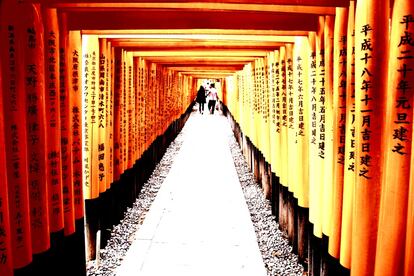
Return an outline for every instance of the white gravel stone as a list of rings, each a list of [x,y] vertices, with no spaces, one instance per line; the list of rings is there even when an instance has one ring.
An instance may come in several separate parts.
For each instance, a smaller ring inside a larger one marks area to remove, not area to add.
[[[298,261],[298,256],[292,253],[292,248],[289,244],[283,233],[279,230],[278,225],[271,211],[271,204],[269,200],[265,199],[262,190],[259,185],[255,182],[253,174],[251,173],[240,148],[234,136],[230,134],[229,139],[230,147],[240,182],[248,207],[256,234],[258,243],[267,272],[268,276],[299,276],[303,275],[303,267]]]

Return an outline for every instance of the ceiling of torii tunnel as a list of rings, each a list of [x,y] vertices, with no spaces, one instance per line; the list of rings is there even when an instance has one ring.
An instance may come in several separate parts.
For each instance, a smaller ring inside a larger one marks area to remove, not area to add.
[[[305,0],[289,1],[285,0],[267,1],[263,0],[251,1],[237,0],[215,1],[197,1],[193,2],[180,0],[176,1],[102,1],[98,3],[95,1],[39,0],[26,2],[40,3],[57,9],[61,13],[67,13],[68,29],[73,30],[81,30],[83,34],[93,34],[111,41],[112,45],[132,52],[148,61],[160,64],[196,78],[213,78],[226,76],[242,69],[244,65],[261,57],[287,43],[294,42],[294,36],[307,36],[309,31],[316,31],[319,15],[333,15],[336,7],[347,7],[350,1],[342,0]]]

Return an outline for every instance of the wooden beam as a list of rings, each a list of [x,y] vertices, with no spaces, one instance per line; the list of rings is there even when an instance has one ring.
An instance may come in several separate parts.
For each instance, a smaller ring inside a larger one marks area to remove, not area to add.
[[[156,3],[152,2],[142,3],[105,3],[101,2],[99,3],[57,3],[49,5],[52,7],[58,8],[64,11],[91,11],[92,9],[98,11],[123,11],[137,9],[143,10],[148,9],[153,9],[174,10],[177,12],[184,10],[190,11],[207,10],[216,12],[225,11],[240,11],[263,12],[303,13],[323,15],[335,15],[335,6],[328,7],[322,6],[290,5],[280,5],[258,4],[244,3],[246,4],[234,3],[208,3],[204,2],[178,3],[171,2],[165,3]]]
[[[176,50],[185,48],[186,49],[196,50],[215,49],[258,49],[269,50],[277,48],[284,45],[284,42],[268,42],[246,41],[235,41],[213,40],[191,40],[193,41],[184,40],[166,39],[168,40],[154,39],[149,40],[139,39],[111,39],[111,45],[115,47],[120,47],[125,49],[129,51],[150,50],[150,49],[157,50],[165,49],[166,50]]]
[[[200,66],[192,65],[192,66],[177,64],[178,65],[168,66],[167,65],[168,68],[173,70],[190,71],[216,71],[220,70],[227,71],[237,71],[243,69],[243,66],[240,65],[236,66],[232,65],[232,66],[206,66]]]
[[[314,6],[329,7],[338,6],[347,7],[349,4],[349,0],[198,0],[197,3],[201,3],[220,4],[224,3],[235,4],[255,4],[278,5],[291,5]],[[53,4],[60,3],[74,3],[74,2],[82,4],[83,3],[96,3],[96,0],[85,0],[81,1],[67,0],[23,0],[24,2],[37,3]],[[116,1],[112,0],[102,0],[98,2],[105,3],[122,3],[126,5],[128,4],[145,3],[165,3],[165,0],[154,0],[150,1],[146,0],[120,0]],[[170,3],[185,3],[189,0],[175,0],[173,1],[167,1]]]
[[[190,42],[193,41],[209,41],[213,40],[222,41],[236,41],[249,42],[247,41],[256,42],[275,42],[294,43],[296,36],[292,35],[279,36],[271,35],[260,35],[254,34],[254,30],[251,34],[246,34],[242,35],[234,34],[200,34],[196,33],[188,34],[161,34],[157,33],[149,34],[114,34],[98,35],[99,38],[116,39],[140,39],[138,40],[155,39],[161,41],[163,40],[174,39],[186,40]],[[306,37],[308,34],[306,31]]]
[[[201,57],[185,56],[177,57],[169,56],[166,56],[162,57],[145,57],[144,59],[149,62],[158,63],[162,64],[162,62],[169,63],[179,63],[183,64],[186,62],[198,63],[202,64],[208,62],[238,62],[241,64],[251,62],[252,62],[257,58],[246,56],[248,57],[229,57],[231,56],[225,57]]]
[[[170,67],[167,69],[169,69],[181,72],[193,72],[191,73],[197,72],[201,73],[208,72],[206,73],[217,72],[223,72],[232,73],[237,71],[241,69],[237,68],[227,68],[229,69],[223,68],[210,68],[204,69],[193,67],[195,68],[187,67]]]
[[[229,76],[233,75],[238,71],[222,71],[208,72],[200,71],[202,72],[196,71],[175,71],[183,75],[198,76],[202,75],[205,76],[210,76],[214,75],[216,79],[217,78],[221,78],[225,76]]]
[[[137,35],[143,35],[147,34],[156,35],[166,35],[164,34],[173,35],[195,35],[193,34],[202,35],[218,35],[222,36],[227,35],[233,35],[240,36],[244,35],[253,36],[275,36],[279,37],[288,36],[308,36],[308,31],[276,30],[254,30],[232,29],[171,29],[167,29],[147,29],[133,30],[129,29],[107,30],[87,30],[89,29],[82,30],[82,34],[89,34],[98,35],[102,38],[114,38],[114,35],[118,36],[122,36],[124,38],[132,38]]]
[[[242,68],[246,63],[251,61],[239,61],[217,60],[206,60],[202,61],[182,60],[178,60],[174,62],[170,60],[158,60],[156,63],[166,67],[177,67],[182,66],[180,67],[189,66],[236,66],[234,67],[240,66],[242,70]]]
[[[269,51],[257,50],[222,50],[224,51],[217,50],[195,51],[189,51],[185,50],[179,51],[169,51],[163,50],[165,51],[131,51],[133,56],[138,57],[264,57]]]
[[[218,77],[219,78],[226,76],[232,75],[236,72],[222,72],[219,71],[215,72],[177,72],[184,75],[199,76],[201,75],[206,76],[211,76],[213,75]]]
[[[234,29],[257,30],[289,30],[316,31],[318,16],[313,14],[293,13],[280,13],[236,11],[223,11],[219,13],[208,11],[183,11],[177,12],[169,10],[139,10],[137,11],[92,12],[82,12],[76,11],[68,13],[68,25],[69,29],[81,30],[88,29],[100,30],[115,29],[162,29],[166,28],[181,29]]]
[[[235,46],[213,46],[197,47],[181,45],[182,46],[158,47],[157,48],[151,47],[135,47],[115,46],[132,52],[138,52],[142,51],[146,52],[151,51],[193,51],[197,52],[214,51],[263,51],[268,52],[273,51],[277,49],[281,46],[286,45],[283,43],[279,43],[279,45],[270,47],[268,46],[250,46],[250,47],[234,45]]]
[[[208,79],[212,78],[217,79],[224,78],[228,76],[232,76],[234,74],[232,73],[185,73],[182,75],[188,75],[194,78],[203,79]]]

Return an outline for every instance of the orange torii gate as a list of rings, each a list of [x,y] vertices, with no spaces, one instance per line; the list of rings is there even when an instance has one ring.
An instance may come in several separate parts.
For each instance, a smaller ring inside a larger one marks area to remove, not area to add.
[[[339,270],[356,275],[413,274],[413,200],[411,136],[412,126],[412,54],[413,4],[396,0],[390,5],[376,1],[316,0],[293,1],[277,0],[200,1],[196,3],[148,1],[111,1],[25,0],[1,2],[0,48],[1,118],[0,128],[5,147],[0,162],[6,173],[1,177],[0,196],[1,228],[0,273],[7,275],[49,271],[76,275],[84,273],[85,259],[95,259],[96,239],[100,229],[104,245],[108,235],[105,231],[120,220],[123,212],[135,199],[143,182],[161,156],[164,148],[185,123],[200,79],[219,79],[223,87],[223,100],[246,158],[272,204],[281,229],[287,232],[291,243],[302,261],[308,258],[310,275],[333,274]],[[221,20],[197,20],[213,16]],[[26,14],[21,21],[18,14]]]

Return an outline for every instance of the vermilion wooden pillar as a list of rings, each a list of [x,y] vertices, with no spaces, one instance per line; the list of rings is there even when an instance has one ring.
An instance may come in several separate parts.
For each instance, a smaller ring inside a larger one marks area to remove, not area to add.
[[[99,58],[99,42],[97,36],[83,36],[82,41],[82,84],[83,102],[82,106],[83,122],[82,152],[83,156],[83,192],[85,199],[85,222],[86,260],[93,260],[96,256],[96,237],[99,227],[99,179],[98,146],[99,142],[98,121],[98,90]]]
[[[319,144],[320,152],[318,157],[323,157],[323,182],[322,191],[323,191],[321,208],[322,230],[323,235],[322,242],[321,275],[329,275],[333,270],[333,259],[328,253],[328,245],[332,227],[333,172],[333,57],[334,23],[334,16],[328,15],[325,17],[323,45],[324,58],[323,58],[325,77],[320,80],[320,97],[319,101],[321,102],[320,108],[324,108],[324,112],[319,110],[321,124],[319,134],[320,140],[324,145]],[[324,141],[321,137],[324,136]]]
[[[99,228],[101,231],[101,248],[105,247],[110,237],[110,230],[112,227],[111,221],[113,205],[111,204],[113,195],[113,189],[109,189],[112,182],[110,162],[110,152],[112,148],[109,141],[110,126],[109,93],[110,78],[109,71],[109,64],[108,59],[110,58],[108,44],[107,40],[103,38],[99,38],[99,49],[98,84],[97,101],[98,143],[96,146],[98,149],[98,161],[97,159],[98,169],[99,197]]]
[[[317,135],[316,137],[317,129],[317,90],[316,83],[317,85],[316,74],[316,44],[315,46],[316,35],[314,32],[310,32],[308,36],[310,52],[308,55],[309,61],[308,65],[309,79],[308,83],[309,97],[309,111],[308,115],[309,127],[309,193],[309,221],[314,224],[317,215],[316,208],[317,195],[318,193],[317,172],[315,158],[317,154]]]
[[[67,53],[67,86],[69,90],[69,104],[70,128],[72,139],[71,156],[72,154],[72,175],[74,203],[75,223],[76,231],[73,237],[66,241],[66,244],[70,246],[75,253],[70,253],[73,263],[69,265],[68,274],[85,275],[86,271],[85,243],[84,210],[83,182],[82,151],[82,128],[84,120],[82,116],[82,86],[81,82],[82,76],[82,44],[80,31],[70,31],[69,34]],[[72,250],[65,250],[65,253]]]
[[[68,54],[67,50],[69,46],[69,33],[66,24],[66,14],[64,13],[59,14],[60,39],[59,44],[59,57],[60,87],[59,91],[60,101],[61,140],[62,170],[63,197],[64,219],[65,225],[64,230],[65,236],[71,236],[75,231],[74,195],[73,179],[72,146],[73,142],[71,130],[72,122],[70,107],[70,101],[68,67]]]
[[[7,177],[6,154],[4,135],[4,123],[5,117],[3,111],[3,95],[0,99],[0,166],[0,182],[2,183],[0,186],[0,202],[3,202],[0,206],[0,228],[4,229],[4,233],[0,238],[0,243],[3,244],[3,248],[0,251],[0,257],[5,261],[0,264],[0,271],[1,275],[8,276],[13,276],[13,264],[12,255],[11,236],[9,210],[8,192]],[[2,67],[3,65],[0,61],[0,86],[3,90],[2,77]],[[1,5],[0,9],[2,9]]]
[[[53,234],[63,230],[64,225],[62,191],[62,180],[61,143],[60,105],[59,88],[59,32],[57,12],[55,9],[46,9],[42,9],[45,31],[45,64],[46,72],[45,76],[46,80],[45,84],[46,94],[46,130],[48,134],[47,145],[47,161],[48,183],[49,209],[50,229]]]
[[[286,117],[287,144],[286,145],[287,154],[285,162],[287,162],[286,174],[286,182],[287,188],[285,196],[285,200],[287,204],[287,230],[289,241],[292,246],[295,253],[297,252],[297,245],[295,241],[296,237],[296,228],[295,226],[297,222],[295,216],[296,199],[294,195],[297,185],[297,173],[294,172],[294,167],[296,167],[297,155],[297,149],[296,130],[298,127],[294,113],[294,100],[295,96],[294,85],[293,56],[293,44],[285,44],[285,77]]]
[[[286,51],[285,61],[286,79],[286,99],[287,141],[287,191],[285,199],[287,203],[287,231],[290,243],[292,244],[293,252],[297,253],[297,244],[295,240],[297,239],[297,227],[296,212],[297,200],[294,195],[297,187],[297,173],[294,173],[293,169],[296,165],[297,157],[297,147],[296,130],[298,127],[294,113],[294,104],[295,92],[293,88],[294,81],[293,62],[293,44],[290,43],[285,45]]]
[[[63,256],[64,222],[63,197],[62,172],[61,136],[60,105],[60,75],[59,64],[60,60],[59,53],[60,48],[59,45],[59,30],[57,10],[42,7],[42,15],[44,24],[45,62],[45,83],[46,123],[46,129],[47,137],[46,152],[48,200],[49,222],[51,236],[50,263],[49,268],[52,273],[59,273],[62,266]]]
[[[385,157],[383,182],[381,189],[381,200],[379,213],[378,236],[376,251],[375,270],[375,275],[404,275],[404,249],[406,236],[410,235],[406,228],[411,164],[413,111],[414,59],[412,54],[414,50],[414,43],[412,35],[414,31],[414,4],[406,1],[395,0],[392,12],[392,18],[390,48],[388,70],[388,84],[386,93],[386,126],[384,134],[385,144],[384,153]]]
[[[44,53],[43,26],[40,15],[41,10],[38,5],[25,4],[21,6],[22,12],[26,15],[23,25],[25,30],[31,30],[30,32],[26,32],[22,43],[25,49],[24,64],[25,69],[24,74],[26,80],[25,85],[26,96],[27,126],[28,131],[27,136],[29,171],[29,194],[30,204],[32,244],[33,254],[43,253],[50,248],[49,227],[48,206],[46,172],[46,136],[45,98],[46,98]]]
[[[19,19],[19,6],[15,3],[9,2],[1,2],[0,19],[0,33],[2,44],[0,47],[2,81],[3,118],[7,118],[4,122],[4,139],[6,159],[7,175],[7,187],[9,203],[11,239],[12,251],[10,256],[14,269],[23,269],[31,263],[32,259],[32,247],[30,227],[30,222],[28,178],[27,151],[26,96],[24,74],[25,70],[24,65],[24,45],[22,42],[26,31],[22,23]]]
[[[80,114],[81,108],[77,107],[81,100],[80,87],[80,57],[81,50],[77,49],[81,46],[80,38],[67,30],[66,13],[60,13],[59,16],[60,39],[59,44],[60,49],[59,54],[60,91],[59,95],[60,99],[61,143],[62,165],[62,178],[64,218],[65,223],[64,232],[64,246],[62,250],[62,266],[60,269],[62,275],[85,275],[85,259],[83,209],[83,195],[78,196],[81,190],[82,176],[82,169],[79,165],[82,159],[81,150],[81,133]],[[81,210],[81,222],[78,217]]]
[[[47,143],[45,103],[46,99],[45,66],[44,30],[41,15],[41,9],[39,5],[25,4],[20,5],[21,12],[26,15],[22,21],[23,29],[31,32],[25,31],[21,42],[24,46],[24,67],[26,99],[27,121],[27,138],[28,168],[29,176],[28,180],[30,209],[31,231],[32,239],[33,261],[30,266],[32,271],[30,273],[44,274],[53,271],[53,266],[46,266],[53,254],[51,249],[49,207],[47,172]]]
[[[325,203],[323,190],[325,178],[324,177],[325,164],[324,160],[325,156],[326,122],[325,114],[326,110],[325,63],[325,41],[324,37],[325,29],[325,17],[320,15],[317,32],[309,34],[309,40],[311,49],[310,72],[310,83],[311,87],[310,91],[311,105],[311,129],[310,150],[309,163],[311,167],[309,168],[310,176],[309,221],[313,224],[310,230],[313,231],[309,238],[309,242],[310,246],[309,251],[309,271],[310,275],[320,275],[321,271],[322,243],[322,232],[323,216],[324,212],[323,207]]]
[[[113,117],[113,183],[112,188],[114,189],[115,197],[115,202],[116,210],[115,214],[114,223],[117,223],[120,219],[121,213],[119,205],[119,200],[118,196],[120,187],[120,179],[122,172],[121,142],[121,120],[122,116],[121,111],[121,104],[122,88],[123,86],[121,74],[122,66],[122,53],[121,49],[117,48],[114,51],[113,60],[114,58],[114,76],[113,80],[114,84]]]
[[[347,35],[347,47],[346,92],[346,111],[345,152],[344,175],[344,180],[342,206],[340,256],[340,264],[349,269],[351,264],[352,225],[353,210],[353,201],[354,195],[356,162],[355,155],[355,66],[354,35],[355,5],[355,1],[350,1],[348,16]]]
[[[414,175],[413,170],[411,170],[410,179],[410,185],[408,199],[407,221],[406,232],[405,252],[404,271],[404,275],[407,276],[414,274],[414,261],[413,263],[414,255],[414,198]],[[414,156],[412,150],[411,165],[412,165],[414,161]]]
[[[380,200],[383,167],[384,165],[385,137],[384,119],[388,116],[385,112],[386,104],[388,64],[389,20],[389,1],[382,1],[363,0],[357,1],[355,21],[355,100],[356,170],[356,180],[354,194],[352,238],[351,275],[373,275],[374,273]]]
[[[325,236],[329,237],[331,234],[332,199],[333,182],[332,172],[333,174],[333,109],[333,59],[334,37],[334,16],[329,15],[325,16],[323,40],[323,45],[320,50],[324,52],[324,57],[319,61],[324,64],[324,69],[319,63],[318,67],[321,68],[320,74],[324,73],[324,77],[319,79],[320,85],[320,108],[324,108],[324,113],[322,110],[318,110],[322,123],[319,125],[320,129],[319,135],[320,140],[319,147],[320,150],[319,155],[323,160],[323,183],[322,190],[323,190],[321,210],[322,220],[322,231]],[[322,139],[324,135],[325,140]]]
[[[286,83],[286,60],[285,62],[286,54],[286,49],[284,46],[280,48],[279,62],[280,80],[279,84],[280,90],[281,114],[281,135],[280,146],[281,150],[280,159],[286,161],[281,163],[280,182],[281,185],[279,191],[279,224],[281,225],[282,231],[287,231],[287,203],[285,197],[287,186],[287,162],[286,164],[287,156],[287,106]],[[247,98],[247,91],[246,96]]]
[[[317,147],[316,156],[314,156],[314,160],[316,163],[317,174],[316,175],[316,196],[315,213],[316,215],[314,223],[314,235],[319,238],[322,238],[323,218],[323,214],[324,212],[323,207],[325,203],[323,200],[324,193],[323,189],[325,180],[324,176],[325,164],[324,160],[325,156],[326,122],[326,89],[325,82],[326,84],[325,64],[325,31],[326,31],[325,24],[326,24],[324,16],[320,16],[319,19],[318,31],[316,35],[315,43],[316,63],[316,120],[317,124],[316,129],[316,143]]]
[[[298,162],[302,164],[298,166],[297,185],[296,195],[298,199],[297,218],[297,224],[298,228],[297,241],[298,255],[299,259],[304,265],[304,269],[307,270],[307,265],[306,261],[308,253],[308,240],[309,222],[308,220],[309,196],[309,136],[310,138],[309,109],[310,105],[308,103],[310,99],[309,80],[309,62],[310,52],[309,41],[307,37],[303,37],[295,39],[293,67],[294,73],[294,89],[296,92],[295,99],[296,119],[298,130],[297,144]]]
[[[335,258],[339,259],[342,215],[342,203],[344,179],[345,149],[345,144],[346,102],[346,85],[347,73],[346,69],[347,63],[347,33],[348,11],[346,8],[337,8],[337,14],[335,18],[335,26],[333,60],[333,121],[333,197],[332,204],[333,208],[332,213],[332,230],[329,242],[329,253]]]
[[[69,91],[70,117],[71,126],[70,127],[72,139],[71,156],[72,154],[72,174],[74,189],[74,197],[75,217],[76,221],[82,220],[82,226],[83,224],[84,211],[83,188],[82,184],[83,182],[82,155],[82,124],[83,120],[82,113],[82,96],[81,92],[82,86],[81,87],[82,69],[82,44],[80,31],[70,31],[69,34],[67,53],[67,65],[66,67],[68,71],[67,78],[67,83]],[[80,229],[76,229],[77,232]]]

